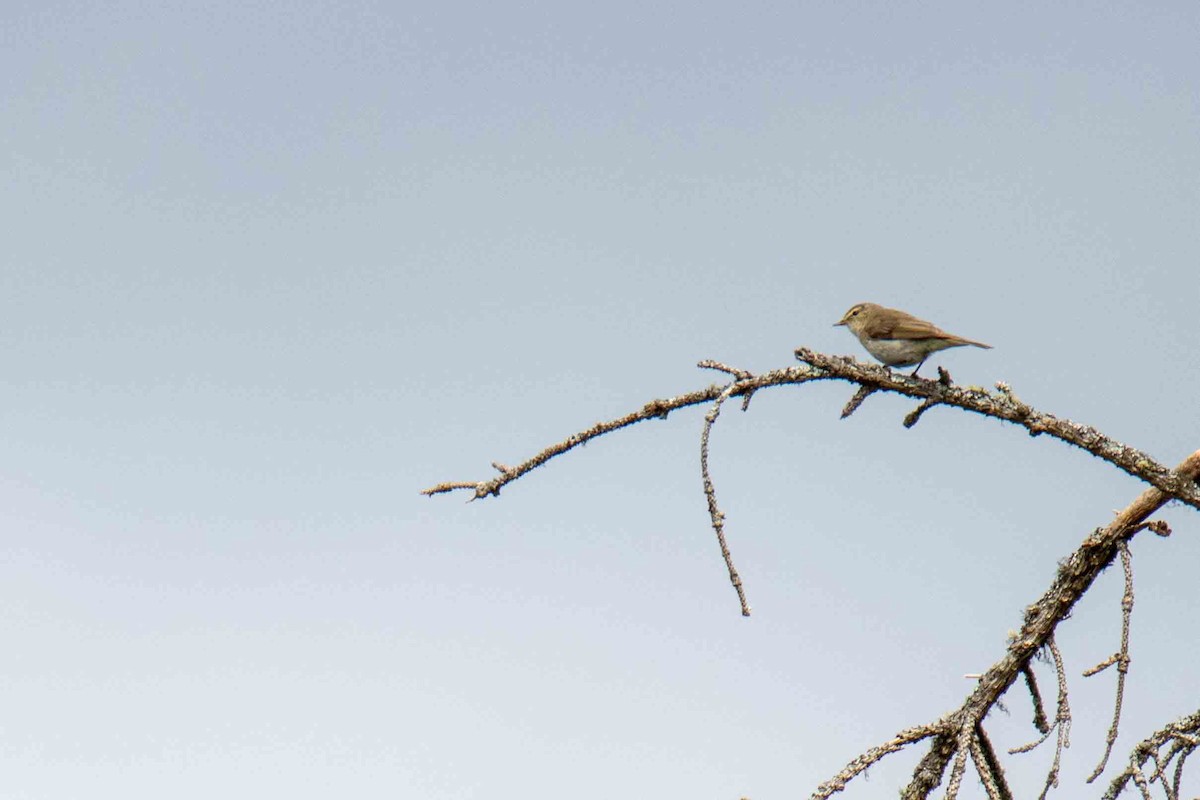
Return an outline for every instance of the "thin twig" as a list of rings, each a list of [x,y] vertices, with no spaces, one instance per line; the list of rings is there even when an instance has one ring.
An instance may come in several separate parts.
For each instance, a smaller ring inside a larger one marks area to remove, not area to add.
[[[1117,654],[1102,666],[1089,671],[1084,675],[1094,675],[1115,661],[1118,671],[1115,704],[1113,719],[1106,737],[1106,747],[1102,758],[1087,780],[1088,784],[1095,781],[1104,771],[1118,735],[1119,724],[1122,710],[1125,685],[1130,662],[1129,647],[1129,634],[1134,598],[1133,585],[1132,558],[1127,539],[1123,539],[1118,545],[1124,573],[1124,592],[1121,603],[1122,611],[1122,627],[1120,648]],[[1136,528],[1141,529],[1148,526],[1141,525]]]
[[[738,596],[742,615],[748,617],[751,613],[745,594],[741,579],[733,563],[724,533],[724,516],[717,503],[715,489],[709,469],[709,441],[712,428],[719,416],[722,405],[735,391],[739,383],[734,382],[727,387],[715,401],[711,409],[705,416],[701,437],[701,465],[704,491],[712,526],[714,531],[733,586]]]
[[[1061,654],[1052,635],[1047,643],[1046,648],[1051,654],[1056,676],[1058,690],[1056,711],[1054,723],[1046,726],[1039,738],[1032,742],[1008,750],[1009,755],[1029,753],[1047,740],[1052,732],[1059,729],[1058,745],[1055,759],[1046,786],[1056,785],[1058,765],[1062,749],[1069,744],[1069,731],[1071,716],[1068,700],[1065,671]],[[1064,744],[1064,729],[1065,728],[1068,739]],[[1031,667],[1026,666],[1031,672]]]
[[[699,361],[697,365],[700,368],[711,369],[727,373],[739,381],[751,380],[754,376],[751,372],[738,368],[713,360],[706,360]]]
[[[1054,758],[1038,800],[1045,800],[1051,789],[1058,786],[1063,751],[1070,746],[1071,715],[1068,698],[1065,669],[1062,656],[1052,636],[1047,646],[1053,656],[1058,685],[1058,701],[1053,728],[1058,731]]]

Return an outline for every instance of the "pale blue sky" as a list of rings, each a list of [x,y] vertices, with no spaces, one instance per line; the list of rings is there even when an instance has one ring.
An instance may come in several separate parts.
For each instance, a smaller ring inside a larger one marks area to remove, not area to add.
[[[1172,465],[1200,446],[1196,265],[1200,262],[1200,10],[1193,4],[729,3],[279,3],[10,3],[0,23],[0,208],[6,221],[0,302],[3,533],[0,794],[7,798],[298,797],[547,798],[805,796],[863,749],[953,708],[1051,578],[1055,562],[1144,488],[1087,455],[985,419],[935,409],[911,432],[898,424],[912,404],[875,396],[848,422],[836,418],[851,389],[827,384],[760,393],[747,416],[729,409],[714,435],[712,458],[731,545],[756,613],[742,619],[707,522],[698,469],[699,409],[608,437],[539,470],[487,502],[417,496],[430,483],[490,477],[489,461],[515,462],[592,423],[716,380],[693,365],[710,357],[756,371],[790,364],[795,346],[865,356],[835,320],[862,299],[899,306],[996,348],[939,355],[959,383],[1007,382],[1035,407],[1094,425]],[[1174,537],[1137,542],[1133,664],[1118,755],[1163,722],[1196,709],[1196,513],[1173,508]],[[1113,571],[1062,630],[1076,717],[1061,797],[1083,796],[1111,714],[1112,677],[1077,677],[1117,647],[1120,586]],[[1027,702],[1016,694],[989,724],[1000,748],[1032,739]],[[892,796],[922,749],[875,770],[856,796]],[[1049,751],[1012,764],[1014,779],[1039,787]]]

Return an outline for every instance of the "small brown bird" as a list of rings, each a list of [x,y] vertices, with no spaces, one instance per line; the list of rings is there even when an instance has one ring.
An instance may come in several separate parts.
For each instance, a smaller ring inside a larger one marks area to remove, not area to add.
[[[850,308],[835,326],[846,326],[873,357],[887,366],[904,367],[917,364],[911,376],[915,376],[929,355],[944,349],[968,345],[991,350],[989,345],[944,332],[933,324],[896,309],[887,308],[873,303],[860,303]]]

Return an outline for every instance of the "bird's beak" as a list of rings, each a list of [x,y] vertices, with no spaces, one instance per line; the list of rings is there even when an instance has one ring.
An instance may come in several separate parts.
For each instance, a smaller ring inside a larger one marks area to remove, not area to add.
[[[844,326],[848,323],[843,320],[836,323],[834,323],[833,327]]]

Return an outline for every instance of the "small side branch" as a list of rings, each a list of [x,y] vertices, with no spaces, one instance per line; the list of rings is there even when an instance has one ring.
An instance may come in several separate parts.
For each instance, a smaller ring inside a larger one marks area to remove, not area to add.
[[[743,382],[752,380],[755,376],[751,372],[727,365],[721,362],[710,360],[702,360],[696,365],[700,368],[712,369],[726,373],[734,377],[736,381]],[[754,389],[752,389],[743,396],[742,409],[743,412],[747,411],[754,393]]]
[[[1033,725],[1041,734],[1048,734],[1051,729],[1046,717],[1042,698],[1036,679],[1036,675],[1033,671],[1032,664],[1026,664],[1021,671],[1026,683],[1027,688],[1030,694],[1033,708]]]
[[[943,733],[946,727],[946,721],[942,720],[932,724],[913,727],[900,732],[890,740],[868,750],[850,762],[847,766],[831,779],[819,785],[817,790],[809,800],[823,800],[845,789],[849,781],[888,755],[899,751],[909,745]]]
[[[842,419],[847,418],[855,412],[861,405],[865,399],[878,390],[876,387],[862,385],[856,392],[847,403],[840,414]]]
[[[919,420],[922,415],[929,409],[939,404],[936,400],[926,399],[915,409],[907,415],[905,417],[902,423],[905,428],[912,428]]]
[[[1130,662],[1129,647],[1129,634],[1134,601],[1132,559],[1127,538],[1119,543],[1119,549],[1124,575],[1124,593],[1122,599],[1122,626],[1120,646],[1118,652],[1100,664],[1084,673],[1085,678],[1097,674],[1115,663],[1118,670],[1115,704],[1113,719],[1106,737],[1106,747],[1102,758],[1087,780],[1088,784],[1095,781],[1104,771],[1118,735],[1119,724],[1122,710],[1125,685]],[[1137,528],[1148,527],[1148,523]]]
[[[1054,758],[1042,791],[1039,796],[1039,800],[1044,800],[1052,788],[1057,787],[1063,751],[1070,746],[1071,713],[1068,698],[1065,669],[1063,659],[1055,640],[1052,636],[1047,644],[1055,668],[1058,690],[1056,714],[1054,723],[1043,730],[1043,735],[1037,740],[1026,745],[1008,750],[1011,755],[1030,752],[1047,740],[1053,731],[1058,731]]]
[[[717,503],[715,489],[709,469],[709,441],[712,429],[719,415],[723,403],[735,393],[739,383],[733,383],[728,386],[715,401],[710,411],[706,414],[701,436],[701,466],[704,490],[712,526],[717,537],[718,543],[732,583],[738,596],[742,615],[748,617],[752,614],[748,604],[740,576],[736,569],[724,535],[724,516]]]

